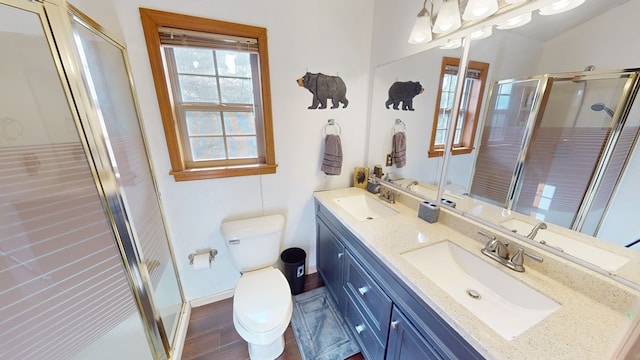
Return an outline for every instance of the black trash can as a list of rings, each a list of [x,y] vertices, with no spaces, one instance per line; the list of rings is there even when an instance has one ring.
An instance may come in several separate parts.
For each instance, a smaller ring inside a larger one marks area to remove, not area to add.
[[[283,272],[289,284],[292,294],[295,295],[299,294],[304,291],[305,273],[305,267],[306,253],[303,249],[294,247],[284,250],[281,254],[281,260],[283,264]]]

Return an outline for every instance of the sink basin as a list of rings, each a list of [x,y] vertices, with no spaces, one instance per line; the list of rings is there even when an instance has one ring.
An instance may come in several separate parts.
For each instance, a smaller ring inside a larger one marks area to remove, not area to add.
[[[333,200],[343,209],[359,221],[369,220],[397,214],[397,211],[385,205],[379,201],[363,194],[359,195],[356,195],[339,198]]]
[[[558,309],[560,305],[548,297],[481,259],[477,256],[449,241],[444,241],[401,254],[402,257],[459,303],[469,310],[482,321],[505,339],[512,340],[531,327],[539,322]]]
[[[568,237],[548,229],[540,229],[535,237],[535,241],[544,242],[547,246],[574,256],[590,263],[610,272],[614,272],[627,263],[631,259],[591,245],[574,238]],[[511,218],[499,224],[508,229],[524,236],[528,234],[534,225],[515,218]]]

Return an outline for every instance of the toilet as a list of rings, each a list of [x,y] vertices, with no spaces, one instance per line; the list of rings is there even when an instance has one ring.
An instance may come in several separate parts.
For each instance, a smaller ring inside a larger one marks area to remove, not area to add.
[[[292,295],[287,281],[281,271],[273,267],[278,259],[285,220],[280,214],[260,217],[226,222],[221,223],[221,233],[227,247],[232,262],[242,275],[235,289],[233,304],[233,320],[235,329],[248,344],[249,357],[254,360],[274,360],[284,351],[284,333],[289,324],[292,313]]]

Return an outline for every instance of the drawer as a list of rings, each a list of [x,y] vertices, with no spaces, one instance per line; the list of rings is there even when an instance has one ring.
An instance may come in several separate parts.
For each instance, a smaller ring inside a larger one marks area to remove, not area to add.
[[[352,331],[358,342],[365,359],[370,360],[384,359],[386,340],[383,343],[376,335],[369,322],[365,320],[363,315],[354,303],[354,299],[348,294],[345,309],[347,323]]]
[[[349,254],[347,257],[345,267],[345,290],[352,298],[354,302],[366,319],[372,326],[378,338],[384,341],[387,336],[392,307],[392,301],[354,258]]]

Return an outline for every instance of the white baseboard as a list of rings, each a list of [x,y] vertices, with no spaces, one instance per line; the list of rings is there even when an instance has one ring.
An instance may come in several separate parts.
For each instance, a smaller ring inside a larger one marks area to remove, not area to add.
[[[201,298],[200,298],[189,301],[193,308],[213,303],[226,299],[231,298],[234,294],[234,289]]]

